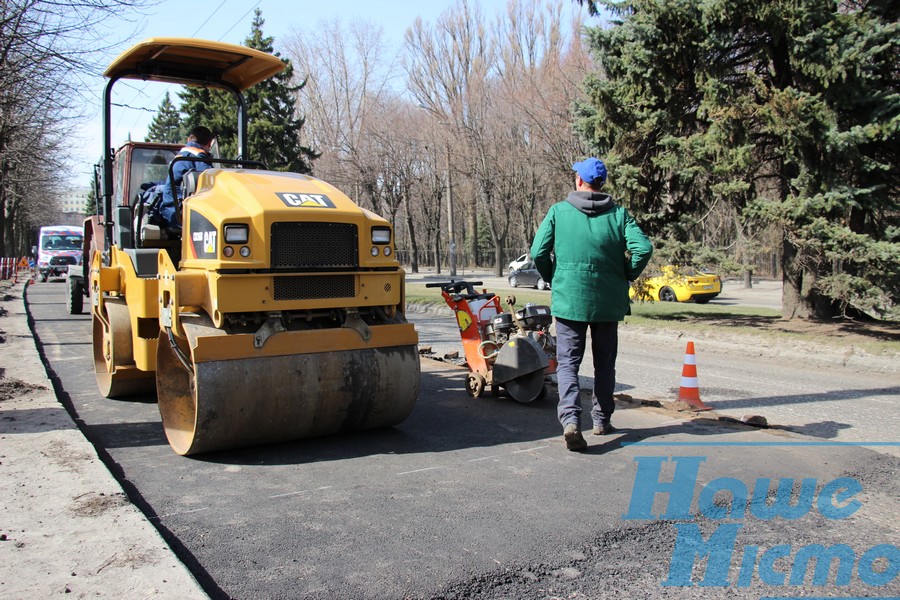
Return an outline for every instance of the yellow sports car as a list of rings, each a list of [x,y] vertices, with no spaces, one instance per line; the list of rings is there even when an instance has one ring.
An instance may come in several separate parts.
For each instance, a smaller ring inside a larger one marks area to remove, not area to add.
[[[720,276],[710,273],[698,272],[690,267],[663,266],[661,275],[647,278],[644,290],[636,291],[634,283],[629,292],[631,298],[645,301],[652,300],[667,302],[686,302],[692,300],[697,303],[707,303],[721,293],[722,285]]]

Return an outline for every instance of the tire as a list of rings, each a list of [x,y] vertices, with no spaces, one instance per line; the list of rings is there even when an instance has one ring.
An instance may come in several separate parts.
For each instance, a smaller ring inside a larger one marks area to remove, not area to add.
[[[466,391],[469,396],[476,398],[481,396],[485,389],[486,382],[484,377],[480,373],[474,372],[470,372],[467,377],[466,384]]]
[[[660,289],[658,296],[660,301],[665,302],[677,302],[677,298],[674,292],[670,287],[667,286]]]
[[[518,282],[517,277],[513,276],[510,276],[508,280],[510,286],[514,288],[518,287]]]
[[[70,277],[67,277],[66,282],[67,290],[67,305],[68,313],[72,315],[81,314],[83,310],[83,287],[81,282]]]
[[[548,289],[549,286],[546,283],[542,278],[539,278],[536,285],[537,289],[542,291]]]

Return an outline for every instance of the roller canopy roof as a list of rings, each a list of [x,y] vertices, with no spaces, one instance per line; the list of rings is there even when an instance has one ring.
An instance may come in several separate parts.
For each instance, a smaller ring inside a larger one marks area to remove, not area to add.
[[[188,38],[150,38],[130,48],[114,60],[104,73],[105,77],[159,81],[172,83],[216,85],[223,82],[243,91],[281,71],[286,66],[278,57],[256,50],[242,46],[220,42]]]

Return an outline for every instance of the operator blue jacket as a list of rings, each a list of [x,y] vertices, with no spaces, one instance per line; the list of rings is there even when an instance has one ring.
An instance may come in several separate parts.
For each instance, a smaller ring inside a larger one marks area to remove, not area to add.
[[[650,241],[626,209],[616,204],[607,193],[574,191],[569,193],[565,201],[554,204],[541,224],[531,247],[531,255],[542,278],[552,286],[552,311],[555,317],[582,322],[610,322],[622,320],[626,314],[630,314],[629,283],[638,277],[650,260],[653,248]]]
[[[191,170],[202,171],[213,167],[207,162],[178,161],[172,168],[174,183],[167,177],[163,191],[163,197],[160,207],[160,214],[170,226],[178,226],[175,213],[176,205],[173,187],[179,190],[185,173]],[[193,141],[187,143],[176,156],[195,156],[201,158],[213,158],[199,143]]]

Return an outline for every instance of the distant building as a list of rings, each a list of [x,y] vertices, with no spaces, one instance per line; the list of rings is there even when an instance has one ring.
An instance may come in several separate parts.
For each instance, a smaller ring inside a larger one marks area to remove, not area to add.
[[[76,187],[68,189],[60,198],[60,209],[63,214],[71,214],[84,215],[88,199],[89,187]]]

